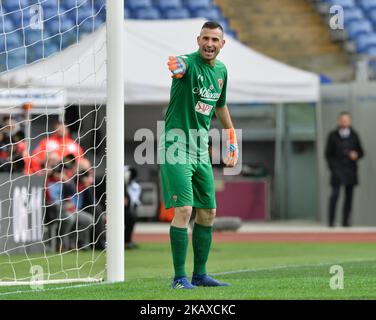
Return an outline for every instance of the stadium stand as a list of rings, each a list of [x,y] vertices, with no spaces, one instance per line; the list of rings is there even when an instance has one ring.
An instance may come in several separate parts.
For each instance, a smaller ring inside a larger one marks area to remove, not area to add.
[[[8,70],[26,63],[31,63],[63,49],[75,43],[83,36],[94,31],[105,22],[105,0],[65,0],[59,2],[55,0],[22,0],[18,1],[8,0],[2,0],[0,4],[0,71]],[[236,33],[230,28],[227,20],[223,15],[220,8],[211,0],[125,0],[125,18],[134,19],[185,19],[195,17],[203,17],[213,20],[218,20],[224,27],[226,32],[231,36],[236,37]],[[43,32],[30,26],[30,11],[36,3],[42,6]]]
[[[283,4],[278,0],[259,1],[253,0],[125,0],[125,17],[131,19],[185,19],[193,17],[204,17],[210,20],[217,20],[223,25],[227,33],[255,49],[272,57],[296,67],[325,74],[334,81],[345,81],[353,78],[353,67],[360,56],[373,56],[376,49],[375,37],[376,33],[376,0],[283,0]],[[93,32],[105,22],[105,0],[66,0],[62,1],[50,0],[2,0],[0,6],[0,71],[8,70],[44,58],[77,42],[84,35]],[[345,29],[341,35],[328,27],[329,10],[334,4],[344,7],[344,23]],[[43,9],[43,32],[30,25],[30,13],[34,4],[40,4]]]
[[[318,0],[314,2],[318,10],[327,21],[331,17],[328,15],[330,7],[336,5],[341,6],[344,10],[344,28],[343,37],[338,37],[339,43],[347,53],[351,62],[355,66],[356,62],[364,59],[368,62],[371,69],[371,78],[376,78],[376,59],[376,0],[360,0],[356,1],[352,0]],[[338,29],[334,31],[331,31],[334,39],[338,33]]]
[[[346,52],[341,45],[333,41],[323,19],[311,1],[305,0],[269,0],[265,1],[249,0],[215,0],[214,2],[219,5],[224,15],[228,18],[231,28],[236,30],[238,39],[247,45],[260,52],[293,66],[303,69],[326,75],[334,81],[346,81],[353,78],[353,69]]]

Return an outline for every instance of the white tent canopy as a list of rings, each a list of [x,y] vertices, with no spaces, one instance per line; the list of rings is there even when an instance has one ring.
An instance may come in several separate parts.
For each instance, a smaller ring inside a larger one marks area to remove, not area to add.
[[[196,38],[204,21],[203,19],[191,19],[187,20],[162,20],[154,21],[132,20],[125,21],[125,104],[163,104],[168,103],[171,80],[166,64],[168,56],[186,54],[197,50]],[[104,25],[98,31],[60,53],[55,54],[42,61],[1,74],[0,88],[21,87],[65,88],[66,92],[67,103],[82,104],[104,103],[106,95],[106,29]],[[318,75],[291,67],[260,54],[230,37],[225,37],[226,43],[218,58],[224,62],[228,69],[228,103],[269,103],[292,102],[315,102],[319,100],[319,79]]]

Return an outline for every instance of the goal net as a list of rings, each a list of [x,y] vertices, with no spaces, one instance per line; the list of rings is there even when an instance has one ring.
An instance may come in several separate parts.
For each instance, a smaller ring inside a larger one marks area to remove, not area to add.
[[[109,216],[109,196],[106,191],[109,173],[113,175],[119,167],[108,170],[110,152],[106,140],[108,136],[109,100],[106,83],[109,75],[107,53],[109,41],[106,32],[106,0],[0,0],[0,265],[0,286],[28,284],[40,288],[43,284],[69,282],[97,282],[108,279],[108,253],[114,240],[119,240],[119,227],[115,233],[118,237],[109,241],[109,220],[115,225],[115,219]],[[113,2],[108,10],[119,11],[119,4]],[[117,216],[120,217],[124,212],[118,201]],[[117,13],[117,24],[121,22]],[[121,251],[121,243],[116,250]]]

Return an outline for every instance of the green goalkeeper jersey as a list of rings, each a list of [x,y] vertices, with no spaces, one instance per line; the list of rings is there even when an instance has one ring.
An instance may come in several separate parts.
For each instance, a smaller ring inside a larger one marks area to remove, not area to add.
[[[187,68],[183,77],[179,79],[173,79],[170,94],[170,100],[165,118],[165,138],[162,134],[161,146],[168,148],[172,143],[183,142],[187,154],[204,155],[208,152],[208,132],[210,128],[210,123],[216,107],[224,107],[226,103],[227,71],[225,66],[221,61],[216,60],[213,66],[209,65],[202,58],[198,50],[196,52],[186,55],[180,56],[184,61]],[[168,133],[173,129],[178,129],[185,134],[185,141],[177,138],[172,139],[173,134],[168,138]]]

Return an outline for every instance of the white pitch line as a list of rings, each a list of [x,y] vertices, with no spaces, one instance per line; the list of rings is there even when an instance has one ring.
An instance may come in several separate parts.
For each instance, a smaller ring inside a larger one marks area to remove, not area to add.
[[[0,296],[3,296],[13,294],[32,293],[37,293],[41,292],[63,290],[73,288],[78,288],[91,286],[104,285],[110,284],[110,282],[103,282],[101,283],[92,283],[82,284],[78,285],[66,286],[51,288],[44,289],[38,290],[21,290],[9,292],[6,292],[0,293]]]
[[[283,265],[273,266],[265,268],[260,268],[244,269],[228,271],[216,273],[211,273],[211,275],[216,276],[228,275],[252,272],[267,271],[271,271],[276,270],[293,268],[310,267],[319,266],[319,267],[332,265],[337,264],[349,263],[356,262],[372,262],[376,261],[376,260],[372,259],[357,259],[355,260],[348,260],[333,262],[325,262],[313,264],[289,265]]]
[[[356,259],[354,260],[347,260],[332,262],[327,262],[312,264],[282,265],[260,268],[244,269],[228,271],[216,273],[210,273],[214,276],[218,276],[236,274],[251,272],[268,271],[293,268],[310,267],[315,267],[319,266],[319,267],[338,264],[357,262],[376,262],[376,259]],[[69,286],[50,288],[39,290],[22,290],[7,292],[0,293],[0,296],[10,295],[12,294],[33,293],[51,291],[65,290],[66,289],[86,287],[93,286],[98,286],[107,285],[112,283],[104,281],[106,282],[98,283],[86,284]],[[134,280],[139,280],[145,278],[136,278],[126,281],[128,282]]]

